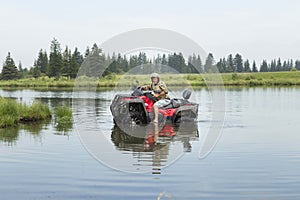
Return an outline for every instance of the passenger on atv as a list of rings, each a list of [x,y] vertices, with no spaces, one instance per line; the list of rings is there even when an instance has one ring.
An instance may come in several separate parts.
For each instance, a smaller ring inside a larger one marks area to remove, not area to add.
[[[151,84],[147,85],[141,87],[142,90],[151,90],[154,92],[154,96],[156,99],[157,100],[153,107],[154,114],[154,118],[153,123],[158,123],[158,113],[159,113],[158,109],[170,104],[170,98],[168,94],[168,90],[166,85],[164,82],[160,81],[160,77],[159,74],[155,73],[152,73],[150,77],[151,79]]]

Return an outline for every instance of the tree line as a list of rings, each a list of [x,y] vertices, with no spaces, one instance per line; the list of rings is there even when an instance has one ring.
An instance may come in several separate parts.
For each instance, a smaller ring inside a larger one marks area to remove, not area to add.
[[[99,47],[95,44],[90,48],[88,47],[83,55],[76,47],[73,51],[66,46],[62,51],[61,45],[55,37],[51,42],[49,56],[46,50],[41,49],[38,53],[37,57],[34,61],[33,66],[29,68],[23,68],[20,61],[17,67],[9,51],[1,70],[0,79],[3,80],[19,79],[25,77],[33,77],[37,78],[43,76],[53,77],[58,79],[62,76],[72,78],[76,78],[79,69],[85,58],[89,56],[92,56],[99,61],[106,63],[109,67],[102,72],[104,76],[114,73],[119,74],[125,73],[137,66],[145,64],[157,64],[166,65],[181,73],[213,73],[219,71],[220,73],[245,72],[270,72],[283,71],[300,70],[300,60],[293,61],[292,59],[282,61],[280,58],[275,59],[270,62],[263,60],[261,64],[257,66],[255,60],[250,63],[249,59],[245,59],[239,54],[234,55],[230,54],[226,57],[220,58],[217,63],[212,53],[209,53],[203,64],[200,55],[190,55],[186,61],[182,53],[165,54],[159,55],[151,59],[147,57],[146,53],[141,52],[137,55],[123,56],[119,53],[110,55],[105,55]],[[100,72],[96,65],[90,65],[86,70],[85,74],[88,76],[92,76]]]

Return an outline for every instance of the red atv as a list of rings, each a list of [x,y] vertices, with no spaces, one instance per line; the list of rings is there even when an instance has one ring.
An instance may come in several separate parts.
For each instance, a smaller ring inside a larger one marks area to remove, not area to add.
[[[115,123],[124,125],[133,123],[138,124],[146,124],[154,120],[153,107],[154,103],[158,100],[153,96],[153,91],[142,91],[140,86],[135,88],[134,87],[131,95],[123,95],[119,94],[115,96],[110,107]],[[182,121],[193,121],[197,118],[198,112],[198,103],[193,103],[188,101],[191,95],[191,90],[185,90],[183,93],[183,99],[171,99],[169,104],[162,108],[159,108],[159,115],[158,120],[161,125],[168,123],[178,123]]]

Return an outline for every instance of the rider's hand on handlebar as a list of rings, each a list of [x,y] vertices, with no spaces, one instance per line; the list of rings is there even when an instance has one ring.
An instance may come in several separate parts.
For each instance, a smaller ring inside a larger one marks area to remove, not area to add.
[[[158,98],[160,94],[156,93],[154,93],[153,96],[157,98],[157,96]]]

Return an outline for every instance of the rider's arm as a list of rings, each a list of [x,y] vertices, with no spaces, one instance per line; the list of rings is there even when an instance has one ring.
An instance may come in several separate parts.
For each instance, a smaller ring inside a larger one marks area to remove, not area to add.
[[[155,93],[154,96],[157,97],[164,97],[167,93],[168,95],[168,90],[166,84],[165,86],[164,82],[160,82],[159,85],[160,83],[159,88],[161,89],[159,93]]]
[[[145,85],[140,87],[142,88],[140,89],[145,90],[151,90],[151,86],[149,85]]]
[[[161,93],[154,93],[154,95],[157,99],[157,97],[161,97],[165,95],[166,93],[163,91],[159,92]]]
[[[164,94],[162,95],[168,94],[168,89],[165,83],[164,82],[160,82],[160,85],[159,86],[162,92],[160,92]]]

